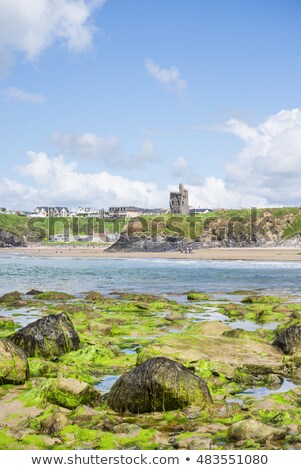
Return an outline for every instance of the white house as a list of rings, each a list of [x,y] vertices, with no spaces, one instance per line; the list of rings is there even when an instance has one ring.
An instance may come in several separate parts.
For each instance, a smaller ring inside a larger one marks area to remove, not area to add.
[[[33,212],[36,216],[43,217],[67,217],[70,213],[69,209],[66,207],[58,207],[42,206],[38,206]]]

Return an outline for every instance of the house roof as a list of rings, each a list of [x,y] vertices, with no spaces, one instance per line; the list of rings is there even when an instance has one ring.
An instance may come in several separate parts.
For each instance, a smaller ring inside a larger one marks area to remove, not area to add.
[[[52,209],[53,211],[53,209],[59,211],[57,212],[61,212],[64,208],[68,213],[69,211],[70,210],[66,207],[50,206],[39,206],[37,207],[36,207],[35,211],[37,210],[41,211],[43,210],[48,211]]]

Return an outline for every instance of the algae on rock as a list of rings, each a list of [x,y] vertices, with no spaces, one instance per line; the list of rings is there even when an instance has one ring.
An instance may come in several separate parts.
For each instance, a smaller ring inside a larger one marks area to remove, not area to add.
[[[52,358],[60,356],[66,353],[79,348],[80,341],[77,332],[76,332],[70,319],[66,313],[62,313],[58,315],[53,314],[38,320],[17,331],[9,339],[24,350],[29,357],[40,356],[47,358]]]
[[[108,404],[113,410],[121,412],[142,413],[156,411],[165,411],[179,409],[191,405],[197,405],[203,408],[213,402],[208,388],[205,382],[181,364],[164,357],[157,357],[148,360],[129,372],[120,377],[110,390],[108,398]]]
[[[6,339],[0,339],[0,385],[5,384],[21,384],[29,379],[29,368],[27,358],[25,354],[22,349],[17,346],[12,342]]]

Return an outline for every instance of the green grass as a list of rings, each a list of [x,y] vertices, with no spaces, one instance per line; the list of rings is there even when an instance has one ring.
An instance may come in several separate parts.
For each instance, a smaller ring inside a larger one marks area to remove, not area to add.
[[[291,238],[301,233],[301,218],[300,209],[296,207],[286,208],[260,209],[253,210],[249,209],[240,209],[218,210],[211,213],[186,216],[168,214],[157,216],[142,216],[131,219],[120,218],[108,219],[78,217],[54,218],[29,218],[17,215],[0,213],[0,228],[4,229],[21,236],[28,235],[31,241],[47,241],[51,235],[65,233],[82,236],[92,234],[93,232],[100,233],[107,231],[111,233],[118,233],[127,232],[130,236],[151,235],[179,236],[187,239],[194,240],[200,237],[204,231],[208,230],[211,224],[217,221],[222,225],[229,228],[228,222],[232,221],[233,225],[231,230],[237,234],[248,236],[250,228],[250,221],[257,223],[265,216],[277,225],[280,221],[283,227],[283,238]]]

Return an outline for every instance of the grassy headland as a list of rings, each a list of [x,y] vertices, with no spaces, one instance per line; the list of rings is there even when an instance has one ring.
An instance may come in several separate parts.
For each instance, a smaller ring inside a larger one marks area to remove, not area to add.
[[[232,241],[236,243],[251,243],[255,241],[262,241],[273,242],[291,239],[300,235],[301,231],[301,214],[299,208],[291,208],[257,209],[219,210],[205,214],[197,214],[188,216],[174,215],[169,214],[157,216],[140,216],[132,219],[118,218],[114,219],[100,218],[71,217],[65,218],[28,218],[23,216],[4,214],[0,214],[0,229],[13,234],[23,237],[26,243],[42,242],[48,242],[51,237],[58,234],[63,234],[73,237],[85,237],[97,234],[112,233],[125,233],[132,237],[138,236],[151,237],[169,237],[176,236],[188,241],[219,242]]]

